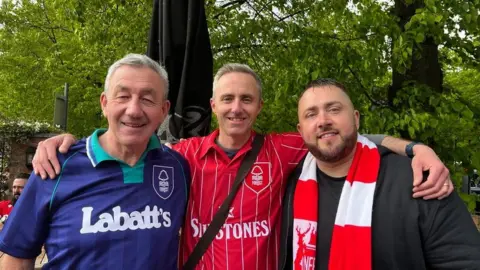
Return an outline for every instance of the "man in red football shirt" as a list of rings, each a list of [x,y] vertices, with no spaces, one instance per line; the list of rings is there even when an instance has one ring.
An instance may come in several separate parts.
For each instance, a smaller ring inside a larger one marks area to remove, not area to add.
[[[262,108],[261,82],[257,74],[246,65],[238,64],[226,64],[215,75],[211,107],[218,119],[219,129],[207,136],[190,138],[172,146],[189,161],[192,178],[189,201],[182,236],[180,263],[184,263],[203,234],[218,209],[228,194],[245,153],[251,149],[251,143],[255,134],[253,125]],[[266,134],[264,143],[250,171],[232,203],[227,220],[197,266],[198,269],[278,269],[278,260],[280,245],[280,220],[282,200],[287,178],[307,151],[302,138],[298,133]],[[416,187],[414,196],[430,198],[448,195],[453,189],[447,170],[432,150],[425,145],[415,145],[413,149],[415,156],[413,163],[417,177],[414,183]],[[61,171],[56,157],[56,150],[65,151],[76,139],[71,135],[59,135],[40,143],[33,161],[35,172],[45,178],[48,173],[52,177]],[[381,144],[404,156],[408,142],[388,137]],[[431,171],[430,180],[421,185],[422,169]]]
[[[24,173],[21,173],[17,174],[12,184],[12,199],[10,200],[0,201],[0,221],[2,225],[4,224],[13,208],[16,202],[19,198],[22,192],[29,177],[29,174]]]

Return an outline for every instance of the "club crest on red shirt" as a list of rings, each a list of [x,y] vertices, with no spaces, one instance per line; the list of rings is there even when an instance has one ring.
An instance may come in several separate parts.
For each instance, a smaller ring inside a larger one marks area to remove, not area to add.
[[[255,162],[252,167],[249,174],[246,177],[245,181],[245,185],[253,191],[259,193],[269,187],[272,181],[271,176],[271,166],[270,162]]]

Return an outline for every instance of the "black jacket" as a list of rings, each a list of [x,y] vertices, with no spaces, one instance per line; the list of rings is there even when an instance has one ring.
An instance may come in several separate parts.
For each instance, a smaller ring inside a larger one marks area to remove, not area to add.
[[[474,224],[472,219],[460,197],[454,192],[449,197],[442,200],[412,199],[413,177],[410,159],[405,157],[394,154],[385,148],[379,147],[381,158],[379,177],[377,181],[374,200],[372,222],[372,261],[373,269],[407,269],[411,270],[422,269],[480,269],[480,234]],[[292,230],[293,222],[292,213],[294,189],[301,171],[302,161],[291,175],[284,199],[282,222],[279,269],[292,269]]]

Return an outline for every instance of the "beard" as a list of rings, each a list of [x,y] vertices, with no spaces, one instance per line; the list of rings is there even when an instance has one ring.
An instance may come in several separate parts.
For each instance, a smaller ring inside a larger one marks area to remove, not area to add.
[[[15,205],[15,204],[18,200],[21,194],[19,193],[15,193],[12,198],[11,202],[12,206]]]
[[[356,127],[354,125],[354,132],[344,135],[340,135],[341,142],[336,145],[332,144],[327,144],[326,146],[322,146],[318,145],[318,142],[314,143],[305,143],[307,148],[312,154],[315,158],[323,162],[329,163],[333,163],[341,160],[351,154],[356,144],[358,135],[356,131]],[[333,129],[331,128],[327,128],[326,130],[322,130],[322,133]]]

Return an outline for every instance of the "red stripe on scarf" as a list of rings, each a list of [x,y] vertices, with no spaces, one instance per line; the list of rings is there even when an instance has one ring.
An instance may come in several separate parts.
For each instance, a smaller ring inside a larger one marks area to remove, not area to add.
[[[317,182],[311,179],[306,181],[300,180],[297,183],[295,192],[301,192],[298,194],[302,194],[302,196],[295,196],[294,199],[295,218],[303,219],[305,220],[317,222],[318,215],[318,211],[311,211],[310,207],[305,207],[310,204],[311,198],[318,197],[318,189]]]
[[[329,269],[344,269],[367,270],[372,270],[371,259],[371,227],[359,227],[351,225],[345,225],[344,227],[336,225],[334,226],[333,235],[337,236],[337,241],[332,241],[330,252]],[[347,243],[362,243],[361,249],[355,245],[349,244]]]
[[[335,223],[333,230],[329,261],[329,270],[368,270],[372,268],[371,240],[371,216],[373,209],[373,201],[377,177],[380,165],[380,157],[377,146],[364,137],[359,135],[353,160],[348,172],[339,203]],[[295,188],[293,207],[293,265],[294,270],[315,269],[316,245],[318,210],[318,189],[316,175],[317,164],[313,156],[309,152],[302,167],[302,172]],[[308,179],[308,181],[302,180],[302,177]]]
[[[357,181],[365,183],[371,183],[376,182],[377,177],[378,173],[379,164],[375,162],[363,162],[362,166],[358,166],[360,160],[364,159],[372,160],[376,160],[380,158],[377,147],[372,149],[365,145],[359,142],[358,141],[356,147],[357,147],[351,166],[351,168],[348,173],[346,180],[350,183]]]

